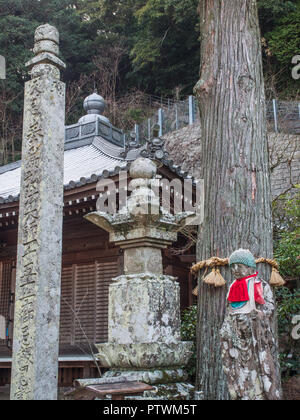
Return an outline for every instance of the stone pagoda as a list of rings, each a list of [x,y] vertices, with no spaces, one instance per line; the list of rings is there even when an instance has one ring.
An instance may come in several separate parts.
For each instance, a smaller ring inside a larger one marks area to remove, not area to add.
[[[114,214],[97,211],[84,216],[93,223],[109,232],[111,241],[120,246],[124,251],[124,275],[114,278],[109,290],[108,343],[95,344],[99,351],[98,358],[102,366],[110,368],[103,378],[121,377],[131,381],[141,381],[154,386],[156,391],[146,392],[143,398],[166,399],[194,399],[194,387],[187,383],[186,367],[192,354],[193,342],[181,342],[180,325],[180,289],[175,277],[163,275],[162,250],[177,240],[177,234],[194,213],[182,213],[175,215],[166,212],[159,204],[159,199],[151,187],[156,183],[157,163],[149,158],[139,157],[131,164],[129,173],[131,178],[129,188],[132,192],[125,206]]]

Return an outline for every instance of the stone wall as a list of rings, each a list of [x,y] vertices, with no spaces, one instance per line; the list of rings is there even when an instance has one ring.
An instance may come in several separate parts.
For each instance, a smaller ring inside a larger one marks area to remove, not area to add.
[[[270,132],[268,136],[270,159],[272,196],[274,199],[291,188],[291,186],[300,183],[300,137],[296,135],[284,134],[278,134]],[[201,162],[201,128],[198,122],[194,124],[183,128],[179,130],[168,133],[163,137],[166,142],[166,148],[175,164],[181,165],[183,169],[187,171],[196,178],[201,178],[200,174]]]

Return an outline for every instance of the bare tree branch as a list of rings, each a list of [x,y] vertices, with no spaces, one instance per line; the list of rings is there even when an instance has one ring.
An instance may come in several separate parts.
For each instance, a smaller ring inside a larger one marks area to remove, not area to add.
[[[76,322],[77,322],[79,327],[81,331],[84,336],[89,348],[90,352],[90,354],[92,357],[100,377],[102,376],[102,374],[97,360],[93,351],[92,343],[91,342],[82,326],[81,319],[80,321],[79,315],[80,309],[82,305],[89,293],[87,288],[87,291],[81,302],[77,311],[74,310],[74,309],[64,297],[62,297],[63,301],[66,303],[70,310],[73,314]],[[77,345],[84,353],[89,354],[86,351],[77,344]]]

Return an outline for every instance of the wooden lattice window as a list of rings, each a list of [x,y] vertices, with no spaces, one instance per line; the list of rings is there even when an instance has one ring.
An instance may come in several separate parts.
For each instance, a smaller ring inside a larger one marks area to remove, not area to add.
[[[91,343],[107,341],[108,336],[107,332],[108,328],[108,290],[112,278],[120,275],[120,264],[118,258],[115,261],[107,262],[96,261],[91,263],[77,264],[63,267],[62,273],[61,296],[60,333],[60,343],[73,345],[81,343],[87,344],[89,340]]]
[[[61,281],[61,301],[60,324],[60,344],[75,345],[81,343],[87,344],[89,340],[91,343],[107,341],[108,335],[108,289],[112,278],[120,275],[120,263],[118,258],[114,260],[105,262],[97,261],[89,263],[75,264],[63,267]],[[0,263],[0,318],[0,328],[5,329],[5,340],[3,333],[0,336],[0,346],[11,346],[13,329],[15,279],[16,275],[15,265],[13,261],[4,261]]]
[[[15,285],[15,265],[13,261],[9,260],[0,262],[0,345],[11,345],[12,335],[13,306],[14,308],[13,301]]]

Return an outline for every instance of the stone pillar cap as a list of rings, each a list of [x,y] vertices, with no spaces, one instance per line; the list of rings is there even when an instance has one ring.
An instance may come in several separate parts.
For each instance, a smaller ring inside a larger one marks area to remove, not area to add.
[[[35,32],[34,41],[35,43],[38,42],[45,40],[49,40],[54,42],[59,45],[59,33],[57,29],[53,26],[47,23],[38,27]]]
[[[38,27],[35,32],[34,42],[34,46],[33,50],[35,57],[26,63],[26,67],[31,68],[37,65],[42,64],[50,64],[60,69],[65,69],[66,67],[64,62],[58,58],[59,52],[59,34],[58,30],[54,27],[48,24],[45,24]]]

